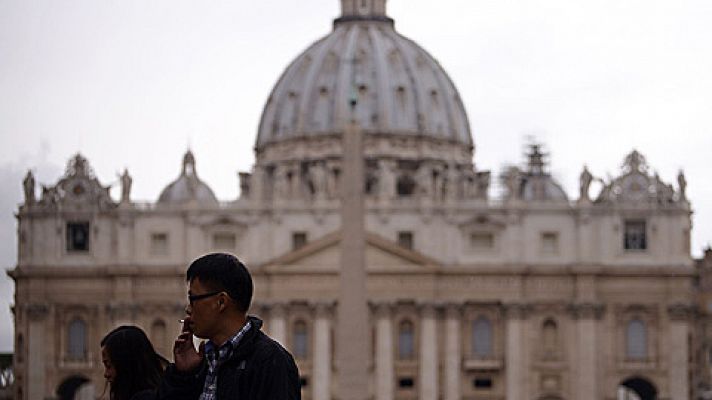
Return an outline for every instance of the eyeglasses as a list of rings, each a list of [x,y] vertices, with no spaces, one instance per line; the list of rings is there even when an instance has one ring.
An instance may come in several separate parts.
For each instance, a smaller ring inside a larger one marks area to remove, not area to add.
[[[203,294],[193,295],[188,294],[188,301],[191,306],[194,302],[203,299],[218,295],[219,294],[224,292],[222,291],[217,291],[208,293]]]

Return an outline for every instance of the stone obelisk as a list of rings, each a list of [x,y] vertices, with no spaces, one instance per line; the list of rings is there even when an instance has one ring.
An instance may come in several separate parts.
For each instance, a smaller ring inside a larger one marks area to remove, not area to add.
[[[368,312],[366,288],[365,255],[364,186],[363,135],[354,117],[357,99],[354,95],[350,100],[351,111],[348,124],[343,135],[341,219],[341,245],[340,288],[338,300],[337,319],[336,366],[338,370],[338,396],[340,400],[364,400],[368,398],[368,376],[370,332],[368,328]]]

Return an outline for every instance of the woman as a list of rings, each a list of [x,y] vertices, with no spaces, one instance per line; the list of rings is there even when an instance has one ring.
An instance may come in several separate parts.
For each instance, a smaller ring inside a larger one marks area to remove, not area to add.
[[[156,353],[146,334],[139,328],[135,326],[120,326],[109,333],[102,339],[101,344],[102,361],[105,369],[104,374],[110,389],[110,400],[147,400],[155,397],[155,393],[161,381],[164,369],[167,362],[163,357]]]

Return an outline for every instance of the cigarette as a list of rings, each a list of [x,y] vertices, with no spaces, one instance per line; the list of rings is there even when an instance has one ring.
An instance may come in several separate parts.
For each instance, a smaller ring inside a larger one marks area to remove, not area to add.
[[[179,322],[180,323],[182,324],[185,323],[185,319],[180,319]]]

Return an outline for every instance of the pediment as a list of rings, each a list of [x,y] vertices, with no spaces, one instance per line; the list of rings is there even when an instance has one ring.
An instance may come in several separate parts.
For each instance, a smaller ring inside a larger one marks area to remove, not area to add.
[[[211,213],[194,217],[190,221],[190,222],[203,228],[213,230],[217,228],[236,230],[246,230],[249,225],[248,221],[243,218],[237,218],[227,213],[223,214],[215,215]]]
[[[280,256],[258,267],[258,271],[271,274],[283,272],[288,273],[338,273],[341,263],[341,248],[342,236],[339,230],[307,244],[303,247]],[[367,233],[366,238],[365,251],[366,269],[368,273],[425,273],[437,271],[440,267],[438,262],[416,251],[404,248],[394,242],[373,233]]]
[[[41,198],[38,203],[39,207],[50,208],[54,208],[61,204],[64,210],[75,211],[87,211],[87,208],[96,207],[103,209],[107,209],[116,207],[109,193],[110,186],[103,186],[96,177],[87,160],[78,153],[68,163],[64,176],[53,186],[43,186]]]
[[[483,230],[501,230],[505,228],[507,224],[505,217],[500,215],[494,215],[483,213],[470,217],[459,223],[459,227],[464,230],[482,229]]]

